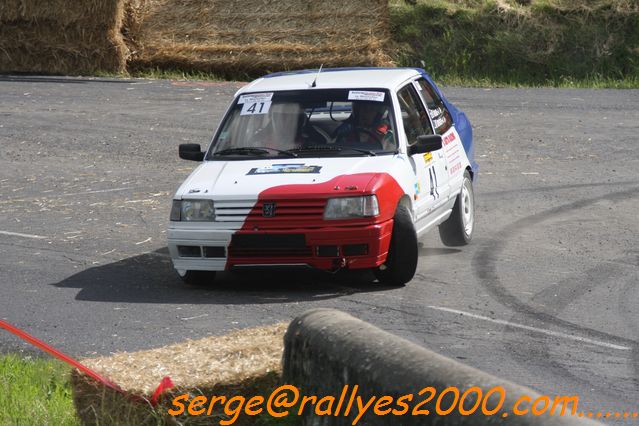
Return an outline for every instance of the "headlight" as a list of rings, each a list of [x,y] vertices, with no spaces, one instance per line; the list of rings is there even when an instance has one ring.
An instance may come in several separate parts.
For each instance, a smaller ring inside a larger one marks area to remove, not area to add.
[[[374,194],[369,196],[349,197],[332,198],[328,200],[328,202],[325,208],[324,217],[325,220],[345,219],[363,217],[372,217],[379,214],[379,207],[377,198]]]
[[[209,200],[173,200],[170,220],[173,221],[215,221],[215,213],[213,201]]]

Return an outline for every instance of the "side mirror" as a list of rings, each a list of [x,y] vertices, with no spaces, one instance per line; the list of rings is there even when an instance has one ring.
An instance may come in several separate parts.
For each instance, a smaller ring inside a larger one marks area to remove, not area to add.
[[[203,161],[205,152],[202,152],[200,144],[194,144],[190,143],[188,144],[179,144],[179,157],[182,159],[194,161]]]
[[[417,138],[417,142],[413,145],[409,147],[409,155],[420,154],[438,150],[442,148],[442,139],[441,135],[422,135]]]

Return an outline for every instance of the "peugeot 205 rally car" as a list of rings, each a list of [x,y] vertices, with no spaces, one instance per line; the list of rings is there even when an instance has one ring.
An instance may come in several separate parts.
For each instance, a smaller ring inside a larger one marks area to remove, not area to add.
[[[473,180],[478,170],[474,158],[471,126],[465,115],[446,99],[428,75],[421,69],[393,69],[359,68],[297,71],[272,74],[256,80],[239,90],[206,151],[196,144],[179,145],[180,158],[202,162],[175,192],[168,231],[168,245],[174,268],[187,283],[211,282],[216,272],[239,267],[305,265],[329,271],[370,268],[381,283],[402,286],[414,277],[418,259],[418,237],[437,225],[443,243],[450,246],[466,245],[474,234],[474,209]]]

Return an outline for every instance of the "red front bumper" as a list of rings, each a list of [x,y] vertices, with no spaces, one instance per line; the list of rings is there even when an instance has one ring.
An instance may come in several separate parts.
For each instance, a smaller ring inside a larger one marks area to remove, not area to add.
[[[228,250],[227,267],[258,265],[307,265],[323,270],[332,270],[342,267],[353,269],[375,268],[385,262],[389,248],[393,224],[393,219],[382,223],[372,225],[347,227],[347,226],[312,229],[296,229],[260,231],[251,231],[245,230],[237,232]]]

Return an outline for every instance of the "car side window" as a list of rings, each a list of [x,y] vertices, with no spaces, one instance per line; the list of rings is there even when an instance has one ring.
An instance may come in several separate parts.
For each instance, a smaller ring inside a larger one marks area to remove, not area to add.
[[[420,93],[427,106],[428,113],[432,120],[437,134],[443,134],[452,127],[452,119],[450,114],[442,100],[428,82],[425,79],[421,78],[417,81],[420,89]]]
[[[419,136],[424,135],[433,134],[433,133],[427,113],[413,85],[409,84],[400,90],[397,94],[400,106],[402,120],[409,147],[414,144]]]

